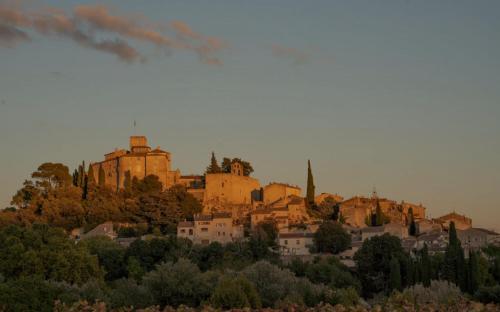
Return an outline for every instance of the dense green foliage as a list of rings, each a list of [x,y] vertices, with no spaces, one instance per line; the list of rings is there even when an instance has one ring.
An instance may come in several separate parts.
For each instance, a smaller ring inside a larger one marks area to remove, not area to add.
[[[324,253],[329,253],[336,254],[341,252],[345,250],[350,247],[351,243],[351,235],[345,231],[340,223],[333,221],[324,221],[320,226],[314,235],[313,241],[314,240],[316,251]]]
[[[220,309],[273,307],[284,308],[292,304],[312,307],[322,302],[330,304],[357,305],[360,293],[367,297],[393,291],[402,291],[401,295],[394,295],[388,304],[394,305],[409,298],[415,302],[421,299],[420,295],[435,296],[437,301],[450,297],[458,298],[460,293],[455,284],[482,302],[498,302],[500,297],[500,248],[491,246],[482,251],[470,252],[467,259],[455,233],[454,224],[450,224],[450,244],[445,254],[430,255],[426,245],[419,251],[405,252],[398,237],[387,234],[366,240],[354,256],[356,268],[351,270],[329,253],[339,253],[350,246],[350,235],[342,229],[339,213],[330,207],[331,212],[315,234],[315,249],[323,254],[308,263],[296,258],[284,263],[278,253],[276,223],[264,222],[254,228],[246,240],[227,244],[194,245],[188,240],[178,238],[174,235],[177,223],[181,220],[190,218],[201,209],[199,202],[181,187],[173,187],[165,191],[156,176],[147,176],[142,180],[130,179],[125,189],[117,191],[96,183],[91,168],[86,174],[84,162],[71,176],[68,168],[60,164],[42,164],[12,199],[13,208],[0,212],[0,311],[52,311],[56,299],[64,306],[85,300],[93,304],[97,299],[112,308],[131,306],[141,308],[156,305],[162,308],[167,305],[177,307],[183,305],[197,307],[208,304]],[[133,224],[123,224],[117,233],[122,237],[137,238],[126,248],[109,238],[95,237],[76,242],[69,238],[68,231],[76,227],[89,228],[108,220]],[[435,281],[445,279],[452,283]]]

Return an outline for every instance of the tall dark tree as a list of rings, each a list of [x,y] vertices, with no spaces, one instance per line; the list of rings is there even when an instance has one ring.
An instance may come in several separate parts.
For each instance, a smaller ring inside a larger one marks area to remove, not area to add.
[[[308,160],[308,164],[307,181],[307,190],[306,197],[307,203],[310,208],[314,207],[315,203],[315,189],[314,180],[312,172],[310,160]]]
[[[479,276],[480,274],[479,269],[478,256],[475,252],[471,250],[469,253],[468,267],[467,274],[468,272],[467,285],[467,289],[470,294],[473,294],[478,290],[479,286]]]
[[[409,234],[410,236],[414,236],[417,234],[416,225],[414,218],[413,210],[410,206],[408,213],[409,217]]]
[[[214,152],[212,152],[211,161],[210,165],[207,167],[206,172],[206,173],[210,174],[211,173],[220,173],[221,171],[221,167],[219,166],[215,156]]]
[[[82,161],[81,170],[81,172],[79,176],[79,186],[83,188],[84,186],[85,179],[86,175],[86,170],[85,161]]]
[[[231,171],[231,164],[232,162],[230,158],[224,157],[221,163],[221,171],[224,173],[230,173]]]
[[[463,291],[467,291],[467,268],[464,255],[464,251],[459,240],[457,236],[456,230],[454,222],[450,222],[449,229],[449,243],[445,252],[443,267],[443,278],[459,286]]]
[[[88,195],[89,181],[87,174],[84,179],[84,181],[82,189],[82,199],[85,200],[86,200]]]
[[[125,191],[128,192],[130,192],[132,189],[132,182],[130,170],[127,170],[125,173],[124,182],[123,186]]]
[[[99,166],[98,181],[98,185],[101,187],[105,186],[105,172],[102,166],[102,165]]]
[[[424,246],[421,251],[420,254],[420,280],[425,287],[429,287],[430,286],[431,276],[431,262],[429,257],[427,244],[424,244]]]
[[[375,224],[373,225],[378,226],[380,226],[384,224],[384,215],[381,208],[380,203],[377,199],[376,207]]]
[[[390,268],[389,285],[389,289],[392,290],[401,290],[402,281],[401,278],[401,270],[399,261],[396,257],[392,257],[391,261],[390,262]]]
[[[75,169],[72,175],[72,182],[73,186],[78,186],[78,184],[79,174],[77,169]]]
[[[91,185],[95,185],[95,178],[92,164],[90,164],[88,170],[87,177],[88,175],[88,184]]]

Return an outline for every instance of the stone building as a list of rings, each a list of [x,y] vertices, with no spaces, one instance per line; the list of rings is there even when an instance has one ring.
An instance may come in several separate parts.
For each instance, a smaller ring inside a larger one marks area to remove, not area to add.
[[[407,224],[409,221],[409,211],[412,210],[415,220],[421,220],[425,218],[425,214],[426,208],[420,204],[420,205],[404,202],[399,203],[393,200],[384,198],[380,198],[375,194],[371,197],[355,196],[340,203],[340,212],[345,219],[347,224],[358,227],[362,227],[366,226],[366,220],[370,215],[375,213],[378,205],[385,216],[393,223]]]
[[[259,200],[261,196],[260,185],[259,180],[244,175],[242,165],[238,162],[231,163],[231,173],[214,173],[206,174],[205,179],[205,188],[203,196],[204,212],[207,213],[218,211],[230,212],[237,218],[250,211],[254,200]]]
[[[463,230],[457,230],[457,236],[461,243],[461,244],[465,251],[466,256],[470,250],[476,251],[481,249],[481,248],[493,243],[497,242],[500,238],[500,234],[490,230],[479,228],[470,228]]]
[[[179,222],[177,229],[177,235],[178,237],[190,239],[193,243],[207,245],[213,242],[217,242],[224,244],[238,240],[243,238],[244,234],[243,226],[235,223],[230,213],[214,213],[212,214],[200,214],[194,216],[194,221],[185,221]]]
[[[131,179],[135,177],[141,179],[149,175],[157,175],[164,189],[171,187],[180,180],[180,174],[179,170],[171,171],[171,154],[159,148],[152,149],[148,145],[146,136],[130,136],[130,150],[118,149],[110,153],[104,155],[105,159],[103,161],[97,162],[91,164],[94,174],[95,182],[98,183],[99,171],[101,167],[104,171],[105,175],[105,185],[117,190],[123,187],[125,179],[126,173],[130,173]]]
[[[436,222],[442,224],[443,228],[448,229],[451,222],[454,222],[456,230],[464,230],[468,229],[472,227],[472,219],[469,218],[464,215],[461,215],[455,212],[454,212],[447,214],[436,219],[435,220]]]
[[[310,254],[310,249],[313,245],[313,239],[314,233],[303,232],[301,233],[278,233],[278,243],[281,256],[304,256]]]
[[[300,196],[301,194],[301,188],[297,186],[290,185],[285,183],[279,183],[273,182],[263,187],[263,201],[264,205],[268,205],[282,199],[284,199],[291,195]]]

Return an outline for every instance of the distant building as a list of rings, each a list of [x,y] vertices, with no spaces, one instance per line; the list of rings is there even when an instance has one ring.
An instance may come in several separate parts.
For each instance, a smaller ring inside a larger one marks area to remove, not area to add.
[[[95,182],[98,182],[100,168],[105,172],[105,185],[117,190],[124,187],[124,183],[127,172],[130,174],[131,179],[135,177],[140,180],[149,175],[156,175],[159,179],[165,189],[177,184],[180,178],[180,172],[171,170],[171,154],[159,148],[151,149],[148,145],[146,136],[130,136],[130,150],[118,149],[110,153],[104,155],[105,159],[103,161],[97,162],[91,164],[93,170]]]
[[[366,227],[361,229],[361,234],[362,242],[375,236],[380,236],[386,233],[397,237],[401,239],[404,239],[408,237],[408,228],[404,225],[397,223],[390,223],[380,226],[374,226]]]
[[[263,201],[264,205],[269,205],[275,202],[286,198],[292,195],[297,196],[301,196],[301,189],[300,187],[287,184],[283,183],[276,183],[274,182],[267,185],[263,188]]]
[[[258,223],[272,221],[276,222],[279,232],[287,232],[291,226],[304,224],[308,223],[311,219],[308,214],[307,211],[304,198],[295,195],[291,195],[285,198],[282,198],[262,208],[254,210],[250,214],[251,224],[252,230]]]
[[[204,213],[219,212],[230,212],[235,218],[239,218],[251,210],[253,201],[260,199],[261,195],[259,181],[243,174],[243,168],[239,162],[233,162],[231,165],[232,168],[231,173],[214,173],[206,174],[205,181],[204,202]]]
[[[434,221],[441,224],[445,229],[448,229],[451,222],[454,222],[456,230],[464,230],[468,229],[472,227],[472,219],[469,218],[464,215],[461,215],[454,212],[447,214],[436,219]]]
[[[462,247],[463,247],[467,255],[469,250],[473,250],[476,251],[481,249],[489,244],[494,244],[500,241],[500,234],[493,231],[480,228],[469,228],[464,230],[457,230],[457,236],[461,242]]]
[[[309,255],[310,253],[309,248],[313,246],[313,233],[301,232],[303,233],[278,233],[278,242],[280,250],[280,254],[284,256],[289,256],[293,255],[300,256]]]
[[[243,229],[243,225],[234,224],[231,214],[221,212],[223,213],[204,214],[194,215],[194,221],[187,221],[179,222],[177,229],[177,235],[178,237],[190,239],[193,243],[207,245],[213,242],[217,242],[224,244],[242,239],[244,235]]]

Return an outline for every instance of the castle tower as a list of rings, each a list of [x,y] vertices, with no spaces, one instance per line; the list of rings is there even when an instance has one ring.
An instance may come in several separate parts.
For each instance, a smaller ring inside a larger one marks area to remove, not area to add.
[[[131,136],[130,139],[130,151],[133,153],[146,153],[151,151],[151,149],[148,145],[147,142],[147,138],[144,136]]]
[[[243,176],[244,174],[243,165],[238,161],[234,161],[231,165],[231,173],[234,175]]]

